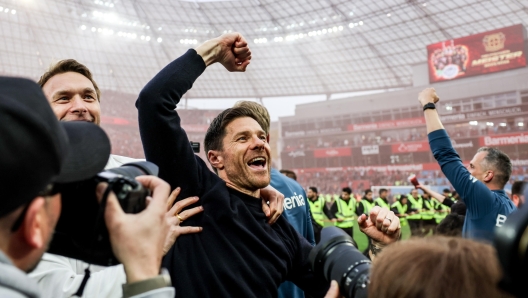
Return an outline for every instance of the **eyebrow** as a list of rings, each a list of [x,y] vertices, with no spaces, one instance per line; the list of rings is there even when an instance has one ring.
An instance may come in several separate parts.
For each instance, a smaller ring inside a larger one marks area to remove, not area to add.
[[[68,95],[72,93],[76,93],[74,89],[64,89],[58,91],[53,94],[53,98],[56,98],[57,96]],[[83,89],[82,90],[82,94],[90,93],[92,94],[96,94],[95,90],[93,88],[87,87]]]

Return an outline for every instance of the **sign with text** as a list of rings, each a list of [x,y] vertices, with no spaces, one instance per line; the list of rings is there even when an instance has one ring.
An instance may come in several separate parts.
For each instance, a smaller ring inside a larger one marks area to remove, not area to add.
[[[372,155],[379,154],[379,146],[377,145],[371,145],[367,146],[363,146],[361,147],[362,155]]]
[[[429,143],[427,142],[406,142],[408,143],[393,144],[392,147],[392,152],[395,153],[403,153],[420,152],[430,151]]]
[[[500,146],[513,145],[528,144],[528,134],[520,133],[515,133],[513,134],[506,134],[487,136],[480,138],[480,146]]]
[[[443,123],[448,122],[453,122],[469,120],[477,120],[481,118],[485,118],[501,116],[509,116],[514,115],[521,114],[528,111],[528,106],[524,105],[520,106],[507,107],[496,109],[476,111],[472,112],[455,114],[441,115],[440,118]]]
[[[425,119],[422,117],[418,118],[413,118],[397,120],[388,121],[371,123],[357,124],[352,124],[348,125],[348,131],[365,131],[370,130],[387,129],[403,127],[416,126],[425,125]]]
[[[441,42],[427,46],[428,57],[429,77],[431,83],[496,72],[522,67],[526,67],[526,58],[524,42],[525,38],[525,30],[523,24],[513,26],[455,39]]]
[[[350,147],[345,147],[341,148],[336,148],[318,149],[314,150],[313,153],[315,158],[325,158],[329,157],[346,156],[351,156],[352,152]]]

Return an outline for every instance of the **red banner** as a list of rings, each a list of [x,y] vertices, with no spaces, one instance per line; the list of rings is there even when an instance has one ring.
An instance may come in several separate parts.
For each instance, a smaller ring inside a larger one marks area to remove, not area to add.
[[[440,166],[436,163],[427,163],[423,164],[413,164],[391,165],[369,166],[343,167],[327,168],[314,168],[292,169],[298,173],[306,173],[329,172],[354,171],[362,171],[369,172],[367,171],[390,172],[397,171],[412,172],[426,170],[440,170]],[[468,162],[464,163],[467,164]]]
[[[429,77],[431,83],[471,76],[490,73],[512,69],[526,66],[526,59],[524,43],[525,35],[523,24],[512,26],[456,39],[441,42],[427,46],[428,55]]]
[[[351,156],[352,152],[350,147],[345,147],[341,148],[337,148],[319,149],[313,151],[313,154],[315,158],[324,158],[328,157],[345,156]]]
[[[528,144],[528,134],[520,133],[516,133],[514,134],[506,134],[486,136],[480,138],[480,146],[504,146],[509,145]]]
[[[429,143],[427,142],[405,142],[407,143],[393,144],[392,147],[392,152],[395,153],[402,153],[421,152],[428,151],[430,150]]]
[[[346,128],[350,131],[364,131],[368,130],[389,129],[394,128],[414,126],[418,126],[425,125],[425,119],[422,117],[418,118],[414,118],[398,120],[379,122],[373,123],[355,124],[351,124]]]

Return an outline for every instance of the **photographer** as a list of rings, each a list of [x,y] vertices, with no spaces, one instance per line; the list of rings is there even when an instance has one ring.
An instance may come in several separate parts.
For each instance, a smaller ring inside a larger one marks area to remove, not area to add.
[[[463,229],[463,237],[488,241],[492,241],[495,227],[500,227],[504,222],[509,214],[517,209],[504,191],[504,187],[509,180],[512,170],[512,164],[508,156],[496,148],[482,147],[477,152],[466,169],[454,148],[442,124],[435,106],[439,99],[434,88],[427,88],[419,94],[418,99],[423,108],[425,117],[430,147],[433,154],[446,177],[463,199],[467,207],[467,211]]]
[[[61,212],[61,194],[58,184],[88,179],[101,171],[108,159],[110,145],[106,134],[95,125],[83,122],[67,123],[57,121],[38,85],[27,79],[0,78],[0,178],[4,187],[0,207],[0,297],[40,297],[40,290],[37,284],[24,274],[34,269],[48,245]],[[167,183],[154,176],[143,176],[136,179],[153,193],[146,209],[136,214],[125,214],[114,194],[110,192],[104,214],[104,220],[108,229],[113,253],[123,263],[127,283],[123,285],[124,297],[174,297],[174,290],[167,275],[159,275],[164,242],[169,229],[165,216],[167,199],[170,189]],[[93,191],[99,199],[107,186],[100,184]]]

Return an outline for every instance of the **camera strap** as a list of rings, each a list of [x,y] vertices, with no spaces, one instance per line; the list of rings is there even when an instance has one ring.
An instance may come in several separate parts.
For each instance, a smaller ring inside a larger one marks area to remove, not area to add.
[[[103,195],[99,208],[97,216],[96,221],[94,232],[94,236],[96,236],[101,227],[104,222],[104,216],[106,208],[106,205],[109,193],[112,191],[113,187],[114,181],[110,181]],[[85,274],[80,286],[74,296],[82,297],[84,289],[91,274],[90,267],[91,264],[89,264],[85,270]],[[93,237],[91,248],[91,254],[93,255],[97,239],[96,237]]]

